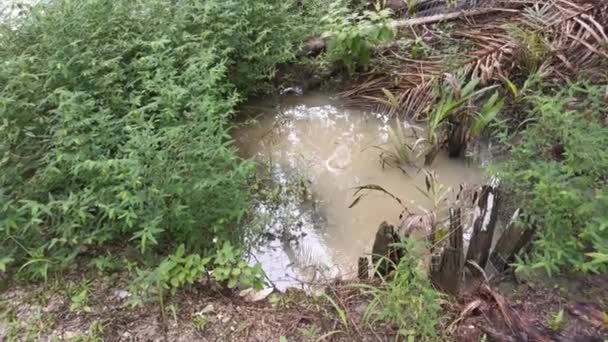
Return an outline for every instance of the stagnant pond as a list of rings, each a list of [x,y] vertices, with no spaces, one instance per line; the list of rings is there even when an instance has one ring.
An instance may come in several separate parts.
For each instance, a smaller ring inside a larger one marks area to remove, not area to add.
[[[252,250],[253,260],[260,262],[269,278],[278,289],[309,284],[322,283],[332,278],[355,278],[358,257],[371,253],[374,236],[380,223],[384,221],[395,224],[402,209],[396,201],[378,192],[371,193],[352,208],[354,187],[375,183],[401,198],[410,211],[431,206],[430,200],[416,187],[424,188],[424,171],[411,170],[409,176],[398,168],[383,167],[380,161],[381,146],[389,147],[389,126],[396,124],[388,116],[378,113],[353,110],[325,96],[282,97],[278,103],[264,104],[249,104],[244,110],[252,120],[235,131],[234,138],[243,156],[253,158],[268,171],[275,184],[280,186],[279,200],[276,204],[258,203],[257,212],[263,219],[258,222],[265,238]],[[431,166],[441,183],[448,187],[457,187],[460,183],[480,184],[483,178],[479,168],[460,159],[448,159],[445,154],[440,154]],[[299,189],[289,192],[290,187]]]

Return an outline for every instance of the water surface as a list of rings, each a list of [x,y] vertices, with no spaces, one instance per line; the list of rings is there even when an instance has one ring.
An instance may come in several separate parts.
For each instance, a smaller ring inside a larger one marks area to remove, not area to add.
[[[431,203],[416,187],[424,188],[424,172],[412,169],[409,176],[399,169],[381,166],[379,145],[390,150],[388,128],[396,123],[385,115],[348,109],[326,97],[316,96],[284,98],[280,103],[267,105],[257,103],[246,106],[245,111],[258,120],[237,130],[234,135],[237,145],[244,156],[254,158],[270,170],[274,181],[285,186],[299,182],[306,185],[309,192],[302,196],[286,192],[281,193],[282,201],[278,207],[259,205],[258,212],[270,218],[263,224],[266,231],[275,233],[287,228],[296,232],[290,241],[273,236],[253,253],[256,260],[261,262],[268,276],[279,289],[300,284],[323,282],[330,278],[351,278],[356,276],[357,257],[370,253],[376,231],[382,220],[396,225],[402,209],[396,201],[380,193],[371,193],[349,210],[355,187],[370,184],[377,184],[398,196],[410,210],[415,211],[430,207]],[[478,184],[482,180],[480,169],[468,165],[462,160],[449,159],[441,153],[432,165],[441,183],[448,187],[456,187],[462,183]]]

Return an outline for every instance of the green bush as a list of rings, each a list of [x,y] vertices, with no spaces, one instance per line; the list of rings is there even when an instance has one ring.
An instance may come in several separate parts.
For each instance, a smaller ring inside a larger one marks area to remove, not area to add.
[[[49,270],[70,265],[79,254],[93,254],[112,245],[134,246],[149,264],[183,244],[186,252],[212,256],[218,247],[213,240],[240,242],[244,233],[239,224],[250,206],[250,193],[243,184],[253,171],[252,164],[239,160],[228,136],[231,114],[240,97],[259,90],[273,74],[275,65],[291,59],[305,32],[290,1],[278,0],[246,2],[232,0],[140,0],[55,0],[36,7],[23,19],[0,26],[0,239],[0,267],[12,262],[30,276],[45,277]]]
[[[523,132],[520,142],[513,147],[511,157],[497,167],[498,173],[513,191],[514,195],[527,215],[530,225],[537,228],[533,251],[528,262],[519,264],[521,270],[541,268],[551,273],[567,270],[578,270],[600,272],[608,271],[608,149],[608,128],[606,124],[608,110],[602,99],[603,88],[583,84],[571,84],[558,91],[553,90],[539,91],[527,97],[531,110],[530,115],[536,122]]]
[[[327,30],[323,33],[323,37],[328,40],[328,57],[330,61],[340,63],[345,67],[349,74],[354,73],[358,68],[366,67],[370,60],[373,46],[391,39],[394,35],[393,31],[388,25],[388,19],[390,15],[390,10],[386,9],[381,9],[377,6],[376,11],[364,11],[363,14],[350,14],[350,10],[338,1],[329,6],[329,12],[323,17],[322,26]]]

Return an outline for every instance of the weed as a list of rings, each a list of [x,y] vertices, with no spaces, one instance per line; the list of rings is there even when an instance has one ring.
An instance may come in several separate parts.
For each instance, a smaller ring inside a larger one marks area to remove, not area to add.
[[[565,321],[564,315],[564,311],[565,310],[561,309],[556,313],[551,315],[548,320],[548,325],[550,329],[554,331],[558,331],[562,328]]]
[[[306,340],[312,341],[317,340],[319,335],[321,335],[322,331],[322,329],[316,325],[315,324],[311,324],[304,327],[298,328],[299,331]]]
[[[515,65],[517,65],[523,75],[527,76],[537,71],[545,60],[549,52],[549,48],[547,46],[541,33],[537,31],[527,30],[515,25],[508,25],[507,29],[515,43],[516,46],[513,53]]]
[[[165,259],[154,269],[139,269],[136,277],[130,286],[132,295],[129,300],[132,305],[138,305],[151,295],[155,295],[159,302],[163,307],[164,293],[168,289],[172,295],[181,287],[193,284],[211,271],[214,279],[232,289],[238,285],[243,288],[253,287],[257,289],[264,287],[263,272],[259,264],[252,266],[248,265],[243,259],[242,252],[226,241],[213,257],[202,258],[197,254],[186,255],[184,246],[180,245],[175,252]],[[162,307],[160,312],[166,311]]]
[[[411,141],[413,140],[412,137],[416,137],[415,126],[408,125],[406,126],[412,130],[412,135],[406,134],[406,130],[405,123],[401,122],[397,116],[395,116],[395,123],[393,127],[389,126],[388,129],[388,134],[389,140],[388,142],[389,148],[385,148],[381,146],[373,146],[381,150],[380,157],[381,163],[384,168],[387,165],[391,167],[395,167],[401,170],[406,174],[408,174],[408,169],[412,168],[416,166],[416,156]]]
[[[448,145],[451,155],[458,154],[466,145],[471,136],[471,132],[478,135],[496,116],[503,106],[503,102],[495,92],[482,106],[479,112],[473,110],[473,102],[495,87],[491,86],[480,88],[476,89],[481,80],[474,78],[465,83],[455,75],[445,74],[445,84],[441,84],[436,88],[438,101],[428,120],[425,137],[418,140],[414,146],[422,144],[426,145],[421,154],[425,157],[425,165],[431,165],[442,145],[446,134],[448,135]]]
[[[208,323],[208,319],[206,316],[202,315],[197,315],[193,318],[192,322],[193,328],[198,331],[200,332],[204,331]]]
[[[339,318],[341,323],[348,332],[349,329],[349,324],[347,315],[346,311],[339,306],[335,300],[328,295],[324,293],[323,292],[322,297],[330,303],[338,315]]]
[[[91,261],[91,265],[95,267],[99,273],[104,273],[109,272],[116,271],[120,269],[121,265],[120,261],[110,255],[105,256],[100,256],[95,258]]]
[[[390,281],[383,279],[383,285],[379,287],[360,285],[373,297],[365,313],[364,319],[372,322],[383,321],[397,326],[399,335],[406,339],[440,340],[436,327],[439,322],[440,294],[433,288],[429,279],[419,268],[416,254],[418,241],[407,239],[405,243],[398,246],[407,250],[404,256],[397,265]]]
[[[221,256],[217,250],[229,241],[235,250],[239,249],[247,233],[242,222],[251,207],[251,192],[244,185],[254,172],[254,166],[236,155],[228,133],[233,110],[243,96],[264,91],[277,65],[293,58],[297,47],[309,30],[310,21],[302,23],[295,2],[278,0],[247,2],[236,1],[106,0],[52,0],[40,2],[28,13],[10,23],[0,23],[0,221],[0,272],[10,268],[26,279],[47,279],[50,273],[72,267],[78,257],[97,257],[91,265],[103,272],[125,267],[162,276],[159,283],[183,286],[199,274],[198,264],[207,257]],[[119,266],[110,254],[94,255],[116,244],[139,251]],[[231,258],[230,275],[222,276],[232,286],[237,272],[248,272],[245,267],[235,267]],[[177,250],[182,245],[183,254],[175,260],[166,254]],[[306,11],[315,11],[311,1],[304,6]],[[214,264],[220,271],[223,265],[219,262]]]
[[[75,312],[80,311],[90,312],[91,310],[89,306],[89,299],[91,282],[86,280],[81,281],[78,285],[74,285],[70,286],[67,290],[70,301],[70,310]]]

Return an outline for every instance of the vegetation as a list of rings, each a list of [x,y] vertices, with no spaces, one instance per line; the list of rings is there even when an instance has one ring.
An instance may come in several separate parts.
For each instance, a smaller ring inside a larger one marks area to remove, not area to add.
[[[436,331],[439,322],[440,294],[433,288],[428,277],[419,265],[419,259],[423,256],[415,252],[421,250],[418,246],[421,242],[408,239],[397,247],[403,248],[407,251],[404,256],[395,267],[390,279],[384,279],[381,287],[364,286],[372,296],[372,300],[365,314],[365,319],[375,322],[379,320],[396,325],[398,335],[409,341],[418,340],[440,340],[440,332]]]
[[[244,186],[254,170],[252,164],[238,159],[229,139],[230,119],[236,105],[243,96],[264,90],[265,82],[273,76],[276,65],[292,59],[306,32],[299,20],[296,2],[274,1],[261,2],[170,0],[120,1],[98,0],[55,0],[35,6],[27,16],[2,24],[0,34],[0,255],[0,269],[11,265],[25,278],[47,279],[49,272],[74,266],[78,257],[103,253],[114,246],[130,254],[142,271],[160,267],[140,279],[155,279],[152,285],[169,284],[173,287],[189,283],[206,268],[219,268],[216,277],[234,287],[236,278],[243,285],[259,284],[259,273],[243,265],[238,250],[245,233],[240,223],[250,208],[251,191]]]
[[[328,59],[333,62],[340,62],[346,69],[349,74],[353,74],[359,68],[366,67],[371,59],[372,47],[378,44],[391,39],[394,34],[393,30],[387,24],[390,13],[390,9],[381,9],[379,4],[376,4],[376,11],[364,11],[363,14],[350,14],[349,10],[338,1],[330,5],[331,11],[322,19],[324,26],[328,29],[323,34],[324,38],[328,39]]]
[[[498,173],[509,185],[511,191],[525,211],[530,228],[536,227],[535,247],[527,262],[520,262],[520,269],[543,269],[552,274],[567,270],[606,272],[608,265],[606,257],[608,253],[608,220],[606,184],[607,178],[608,156],[605,147],[608,142],[608,129],[604,123],[608,113],[602,99],[604,88],[583,83],[572,83],[560,89],[539,89],[527,97],[531,107],[529,114],[534,121],[521,135],[521,141],[512,147],[510,158],[499,165]]]
[[[238,1],[234,0],[50,0],[0,23],[0,277],[9,272],[27,280],[47,280],[53,272],[86,267],[102,272],[121,270],[130,275],[129,303],[142,306],[147,298],[157,299],[165,327],[167,311],[178,317],[176,307],[165,304],[165,296],[207,277],[229,289],[264,286],[261,265],[249,265],[243,247],[249,232],[244,223],[255,214],[254,202],[274,209],[285,197],[308,198],[303,178],[284,188],[263,185],[253,163],[239,158],[229,136],[236,107],[245,97],[267,93],[278,66],[293,61],[304,39],[320,34],[328,44],[325,53],[311,63],[338,65],[350,76],[369,69],[373,56],[380,62],[373,68],[382,76],[349,93],[388,107],[397,124],[388,130],[390,149],[380,147],[383,164],[407,170],[422,156],[427,167],[446,144],[452,157],[495,124],[503,126],[499,136],[506,157],[491,168],[524,213],[522,223],[534,231],[533,245],[515,264],[519,271],[543,270],[550,274],[574,271],[601,273],[608,272],[608,90],[605,86],[608,49],[606,5],[567,3],[568,9],[552,4],[527,6],[514,21],[446,33],[431,25],[390,47],[380,47],[396,35],[388,20],[391,11],[380,7],[352,13],[345,1],[295,0]],[[441,297],[418,265],[417,247],[408,238],[402,246],[407,252],[379,287],[360,285],[372,299],[363,321],[390,325],[405,340],[439,340]],[[335,330],[326,332],[313,325],[301,333],[323,339],[337,334],[356,335],[359,328],[338,292],[312,304],[332,315]],[[92,279],[66,283],[66,309],[77,315],[89,313],[95,304],[96,287]],[[433,203],[431,215],[443,210],[446,192],[429,172],[426,194]],[[0,316],[11,323],[9,336],[18,338],[22,329],[15,306],[0,303]],[[437,54],[436,47],[457,40],[466,50],[450,50],[452,61]],[[564,329],[564,309],[548,317],[547,324],[554,332]],[[26,332],[40,338],[53,326],[39,311],[39,326]],[[191,324],[200,333],[210,324],[204,313],[196,313]],[[431,227],[431,241],[450,236],[445,226]],[[418,138],[410,121],[426,120],[425,136]],[[103,334],[104,322],[90,323],[90,339]],[[381,191],[402,202],[379,185],[358,186],[356,196],[363,190]],[[405,0],[411,15],[419,0]],[[265,227],[265,217],[255,217],[252,223]],[[285,241],[296,235],[286,226]],[[413,144],[405,129],[410,128],[417,141]],[[297,228],[297,217],[283,224]],[[459,71],[438,67],[442,62]]]
[[[378,49],[373,68],[382,72],[372,73],[362,84],[344,93],[353,101],[374,102],[409,121],[423,121],[427,123],[425,134],[413,145],[414,150],[422,144],[426,164],[430,166],[435,156],[446,146],[451,156],[458,156],[467,143],[494,132],[492,139],[500,140],[502,151],[501,162],[490,170],[501,179],[514,203],[526,211],[525,224],[535,231],[531,252],[517,263],[520,270],[543,269],[551,274],[572,271],[605,273],[608,266],[606,224],[606,152],[601,148],[606,142],[606,71],[608,56],[605,28],[608,21],[606,4],[587,5],[582,2],[554,2],[540,0],[505,19],[480,16],[477,25],[469,26],[462,23],[439,24],[407,29],[395,44]],[[412,48],[404,50],[401,42],[422,38],[428,52],[421,56]],[[396,151],[408,151],[407,143],[397,143]],[[405,160],[406,154],[393,153]]]
[[[441,84],[436,87],[438,101],[434,108],[429,116],[425,137],[418,142],[425,142],[426,147],[422,153],[425,157],[425,165],[430,166],[442,146],[446,136],[448,137],[448,149],[459,151],[466,146],[471,136],[479,137],[483,131],[494,119],[503,106],[497,92],[484,101],[479,110],[476,109],[475,103],[487,92],[494,87],[489,86],[476,90],[480,80],[473,78],[466,83],[451,74],[446,74],[445,86]]]

